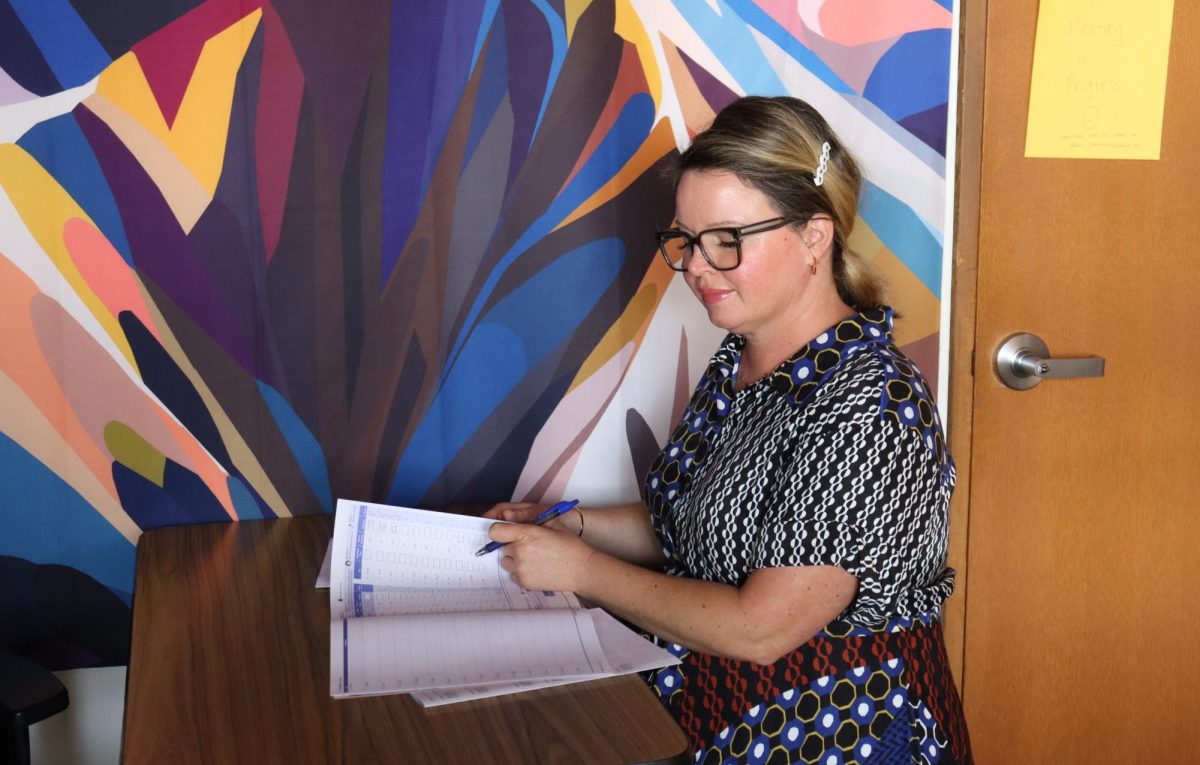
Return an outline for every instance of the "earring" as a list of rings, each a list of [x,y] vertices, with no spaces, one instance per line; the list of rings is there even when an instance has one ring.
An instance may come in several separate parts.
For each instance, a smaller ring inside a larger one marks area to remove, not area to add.
[[[814,260],[810,265],[810,270],[812,275],[816,275],[817,271],[817,262]]]

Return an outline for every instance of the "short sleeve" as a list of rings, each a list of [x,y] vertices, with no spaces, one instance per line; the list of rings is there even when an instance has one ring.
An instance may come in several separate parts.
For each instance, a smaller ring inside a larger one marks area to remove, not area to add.
[[[858,578],[860,588],[845,617],[859,624],[873,625],[909,608],[908,593],[919,589],[943,568],[945,552],[945,512],[949,494],[941,485],[939,470],[915,431],[886,418],[871,417],[803,435],[792,464],[785,472],[765,512],[751,559],[751,568],[820,565],[839,566]]]

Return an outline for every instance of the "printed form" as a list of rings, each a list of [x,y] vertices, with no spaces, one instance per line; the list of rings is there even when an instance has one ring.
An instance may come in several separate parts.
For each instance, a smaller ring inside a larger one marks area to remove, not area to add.
[[[330,554],[331,652],[331,693],[336,697],[426,691],[427,695],[413,694],[421,704],[431,705],[598,677],[662,666],[676,661],[669,653],[645,641],[599,609],[584,609],[572,593],[523,590],[499,565],[500,555],[475,556],[475,551],[488,542],[487,531],[493,520],[339,499]]]

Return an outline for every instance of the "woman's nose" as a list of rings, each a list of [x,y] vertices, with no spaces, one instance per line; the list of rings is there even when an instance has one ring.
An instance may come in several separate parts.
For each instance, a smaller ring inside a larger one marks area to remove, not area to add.
[[[686,272],[693,275],[699,275],[711,269],[711,266],[703,255],[698,244],[693,246],[689,253],[685,257],[684,263]]]

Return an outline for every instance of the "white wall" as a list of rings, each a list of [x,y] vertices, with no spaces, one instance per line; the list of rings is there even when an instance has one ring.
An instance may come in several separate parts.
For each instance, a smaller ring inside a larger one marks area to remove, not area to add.
[[[69,705],[65,711],[30,727],[31,765],[116,765],[119,761],[127,666],[64,671],[55,673],[68,689]]]

